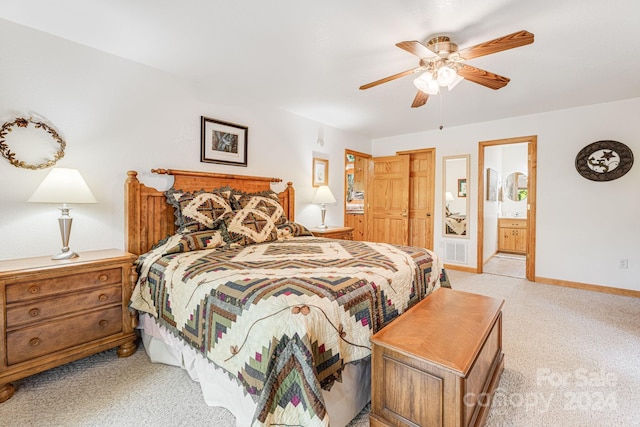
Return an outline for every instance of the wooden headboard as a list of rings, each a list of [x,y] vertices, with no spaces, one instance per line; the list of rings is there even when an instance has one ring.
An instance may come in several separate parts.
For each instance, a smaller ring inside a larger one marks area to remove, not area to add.
[[[175,223],[174,208],[166,202],[166,198],[163,191],[148,187],[138,181],[136,171],[128,171],[125,186],[125,234],[126,250],[131,253],[139,255],[149,251],[153,245],[166,237],[175,233]],[[227,186],[245,192],[258,192],[271,190],[271,183],[282,182],[279,178],[260,177],[167,169],[151,169],[153,173],[169,175],[174,177],[173,187],[180,190],[189,191],[207,190]],[[280,201],[289,220],[294,222],[295,198],[295,193],[291,182],[288,182],[285,190],[279,194]]]

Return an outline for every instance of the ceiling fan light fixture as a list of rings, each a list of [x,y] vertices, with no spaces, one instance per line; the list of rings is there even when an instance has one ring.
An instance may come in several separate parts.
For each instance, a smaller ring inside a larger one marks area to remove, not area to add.
[[[534,43],[534,35],[525,30],[517,32],[459,50],[457,45],[451,41],[448,36],[441,36],[433,37],[425,44],[415,40],[396,43],[396,46],[419,58],[419,63],[417,67],[377,80],[359,87],[360,90],[368,89],[406,76],[421,72],[422,75],[414,79],[414,84],[419,90],[411,106],[413,108],[420,107],[426,104],[429,95],[439,94],[440,86],[446,87],[451,90],[463,79],[486,87],[494,90],[499,89],[507,85],[511,79],[465,64],[465,61]]]
[[[433,79],[432,72],[428,71],[415,79],[414,80],[414,85],[421,91],[429,95],[437,95],[439,92],[439,85],[437,81]]]
[[[439,67],[437,73],[437,83],[441,86],[448,86],[454,83],[454,82],[458,76],[457,72],[452,68],[446,65],[442,65],[444,66]]]

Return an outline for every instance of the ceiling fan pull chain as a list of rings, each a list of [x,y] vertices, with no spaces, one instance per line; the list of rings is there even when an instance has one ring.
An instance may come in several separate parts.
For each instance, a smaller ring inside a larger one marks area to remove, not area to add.
[[[439,130],[442,130],[444,126],[443,125],[443,105],[444,91],[441,91],[440,94],[440,121],[441,123],[439,127]]]

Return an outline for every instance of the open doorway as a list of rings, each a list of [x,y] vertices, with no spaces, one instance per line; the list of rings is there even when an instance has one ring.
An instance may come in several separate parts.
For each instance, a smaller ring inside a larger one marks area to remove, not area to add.
[[[478,196],[478,224],[477,273],[484,273],[497,268],[498,274],[509,275],[515,277],[525,277],[532,282],[535,278],[536,187],[537,141],[536,135],[497,140],[479,142]]]

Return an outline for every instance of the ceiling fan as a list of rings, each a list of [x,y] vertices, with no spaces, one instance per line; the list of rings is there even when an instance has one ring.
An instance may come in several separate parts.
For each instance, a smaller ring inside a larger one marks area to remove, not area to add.
[[[507,85],[511,79],[466,64],[465,61],[475,58],[526,45],[533,43],[535,36],[524,30],[467,48],[461,49],[446,36],[438,36],[431,39],[425,44],[415,41],[403,41],[395,45],[420,58],[419,66],[409,70],[360,86],[361,91],[414,73],[425,72],[414,80],[414,85],[419,89],[412,103],[412,109],[425,105],[430,95],[438,94],[441,86],[451,89],[463,79],[497,90]]]

